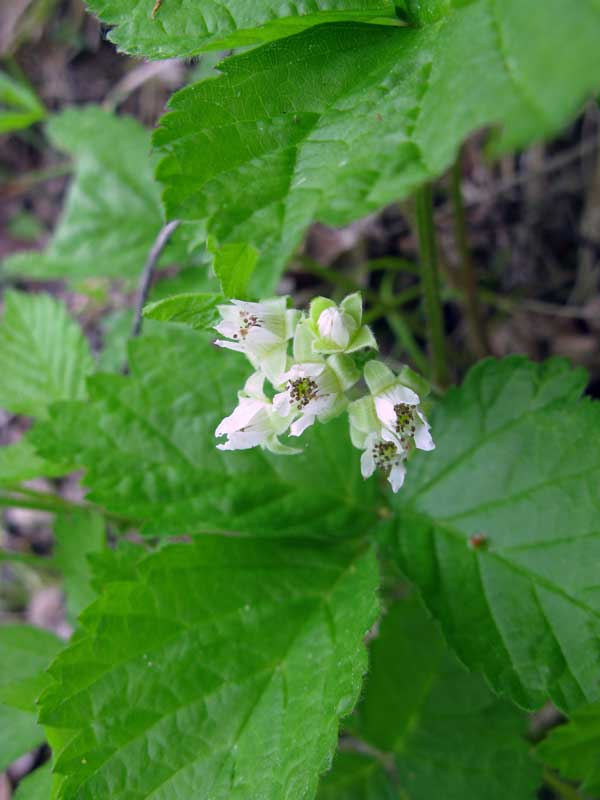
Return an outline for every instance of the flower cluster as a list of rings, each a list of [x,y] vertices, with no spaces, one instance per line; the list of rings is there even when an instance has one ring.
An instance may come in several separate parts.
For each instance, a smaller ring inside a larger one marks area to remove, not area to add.
[[[396,375],[379,360],[368,360],[361,374],[356,357],[357,351],[378,348],[372,332],[362,321],[362,301],[359,293],[347,296],[338,306],[330,299],[319,297],[312,301],[308,314],[287,308],[287,298],[279,297],[255,303],[236,300],[218,307],[221,317],[216,329],[224,338],[215,340],[216,345],[244,353],[255,370],[238,395],[238,406],[217,427],[215,436],[227,438],[218,448],[225,450],[246,449],[259,446],[278,454],[295,454],[302,451],[279,441],[283,433],[297,438],[317,420],[325,423],[347,410],[350,422],[350,434],[353,445],[362,450],[361,469],[363,477],[370,477],[378,468],[386,477],[395,493],[402,486],[405,475],[405,462],[412,449],[430,450],[434,448],[427,421],[419,404],[428,391],[427,383],[406,366]],[[370,393],[352,401],[348,394],[363,376]],[[265,391],[265,380],[274,389]]]

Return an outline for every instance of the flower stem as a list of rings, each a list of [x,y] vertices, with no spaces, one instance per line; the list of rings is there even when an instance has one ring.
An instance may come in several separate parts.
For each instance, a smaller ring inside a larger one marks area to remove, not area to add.
[[[454,234],[460,257],[460,270],[462,287],[464,292],[464,308],[469,330],[469,336],[473,350],[478,357],[484,357],[489,351],[489,345],[478,298],[478,289],[474,266],[468,242],[465,208],[461,189],[462,167],[461,153],[459,152],[451,171],[451,199],[453,210]]]
[[[581,794],[572,786],[564,782],[554,773],[545,768],[543,778],[545,784],[552,789],[557,796],[563,800],[581,800]]]
[[[440,293],[436,242],[433,215],[432,189],[430,184],[425,184],[416,191],[416,217],[419,241],[422,297],[427,321],[427,333],[431,362],[431,376],[434,383],[443,388],[449,383],[445,349],[443,314]]]

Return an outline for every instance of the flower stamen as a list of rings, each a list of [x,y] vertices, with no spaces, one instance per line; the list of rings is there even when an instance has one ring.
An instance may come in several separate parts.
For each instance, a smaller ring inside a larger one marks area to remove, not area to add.
[[[310,377],[306,376],[288,381],[288,389],[292,401],[296,406],[298,410],[306,407],[312,400],[316,399],[318,392],[318,385],[315,380]]]

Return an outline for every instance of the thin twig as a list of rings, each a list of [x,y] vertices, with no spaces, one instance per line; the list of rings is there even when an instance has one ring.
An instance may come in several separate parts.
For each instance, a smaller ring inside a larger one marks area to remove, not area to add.
[[[140,335],[142,329],[143,317],[143,309],[146,303],[154,272],[158,261],[170,238],[180,224],[179,219],[166,224],[159,233],[150,251],[141,277],[136,299],[134,320],[131,331],[130,337],[134,338]]]

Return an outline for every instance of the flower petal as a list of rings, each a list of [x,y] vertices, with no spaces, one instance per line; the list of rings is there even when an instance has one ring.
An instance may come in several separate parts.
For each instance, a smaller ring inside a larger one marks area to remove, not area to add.
[[[304,413],[300,418],[293,423],[290,428],[290,436],[299,436],[309,427],[315,422],[316,416],[312,414]]]
[[[426,451],[430,451],[436,448],[430,433],[430,427],[422,413],[418,411],[418,416],[421,423],[417,423],[414,438],[415,444],[417,448]]]
[[[213,342],[213,344],[219,347],[232,350],[239,352],[245,352],[245,348],[238,342],[234,342],[226,340],[216,339]]]
[[[404,483],[406,472],[404,462],[398,461],[392,465],[388,479],[388,481],[394,493],[397,493]]]
[[[372,445],[367,447],[364,451],[361,456],[361,471],[362,477],[366,479],[374,473],[375,469],[375,463],[372,450]]]

